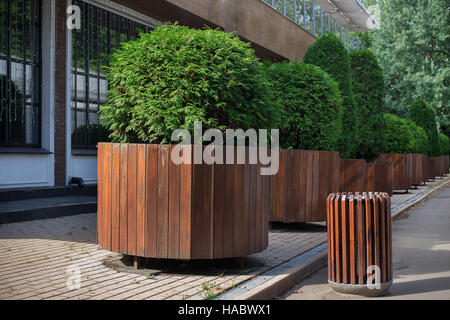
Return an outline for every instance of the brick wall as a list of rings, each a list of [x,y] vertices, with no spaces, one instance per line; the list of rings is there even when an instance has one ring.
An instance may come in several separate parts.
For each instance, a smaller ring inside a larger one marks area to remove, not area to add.
[[[55,47],[56,45],[55,58],[55,105],[54,109],[55,125],[55,186],[65,185],[66,181],[66,147],[65,143],[66,131],[66,20],[67,0],[56,0],[56,23],[55,27],[56,31]]]

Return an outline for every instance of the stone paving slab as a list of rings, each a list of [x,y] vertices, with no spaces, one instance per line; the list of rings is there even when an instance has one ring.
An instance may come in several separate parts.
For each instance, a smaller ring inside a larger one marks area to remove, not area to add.
[[[55,300],[65,299],[74,300],[90,299],[99,300],[156,300],[166,299],[191,300],[210,299],[290,260],[326,242],[326,229],[324,223],[283,226],[270,232],[268,249],[263,252],[246,257],[243,269],[238,262],[223,260],[212,263],[205,263],[206,267],[199,267],[198,263],[193,266],[188,265],[185,271],[181,270],[165,272],[155,276],[147,276],[140,273],[118,272],[104,265],[104,260],[117,259],[122,256],[102,249],[96,244],[96,213],[59,218],[0,225],[0,300],[25,299],[38,300],[42,299]],[[450,178],[445,178],[430,182],[425,186],[410,190],[409,194],[396,194],[391,198],[393,208],[439,185],[447,182]],[[79,289],[68,288],[67,283],[73,270],[79,270],[81,282]]]
[[[244,258],[244,267],[240,268],[240,263],[234,259],[209,263],[204,268],[187,266],[185,271],[164,272],[155,276],[146,276],[141,273],[117,272],[104,265],[105,260],[121,258],[121,255],[101,249],[96,243],[96,213],[59,218],[0,225],[0,299],[46,299],[50,300],[59,299],[77,300],[82,299],[129,300],[164,299],[190,299],[194,300],[211,298],[287,261],[300,254],[317,246],[326,241],[326,230],[323,226],[309,225],[296,226],[270,232],[269,248],[263,252]],[[79,289],[70,290],[67,285],[72,269],[80,270],[81,285]]]

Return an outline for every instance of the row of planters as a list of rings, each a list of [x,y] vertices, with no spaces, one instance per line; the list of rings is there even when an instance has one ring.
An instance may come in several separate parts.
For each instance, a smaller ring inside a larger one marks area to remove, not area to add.
[[[166,25],[123,45],[111,58],[108,104],[101,107],[101,119],[110,132],[113,143],[100,143],[98,147],[98,242],[103,248],[137,257],[180,259],[212,259],[238,257],[262,251],[268,246],[268,221],[301,222],[326,220],[326,199],[329,193],[340,191],[382,191],[391,193],[395,183],[395,167],[393,162],[373,163],[384,150],[384,129],[382,75],[375,58],[369,51],[353,53],[351,58],[340,41],[334,35],[326,36],[309,49],[304,62],[260,63],[249,45],[234,35],[215,30],[195,30],[175,25]],[[213,128],[223,132],[227,129],[280,129],[280,169],[275,176],[261,176],[261,164],[194,164],[195,147],[202,144],[202,152],[206,149],[206,140],[185,140],[178,165],[171,159],[174,130],[183,129],[193,136],[195,121],[202,121],[204,130]],[[430,169],[434,173],[435,164],[431,162]]]

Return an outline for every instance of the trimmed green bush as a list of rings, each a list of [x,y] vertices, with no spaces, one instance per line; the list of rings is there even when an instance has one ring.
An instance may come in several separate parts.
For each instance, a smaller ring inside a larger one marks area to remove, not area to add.
[[[384,153],[389,153],[394,154],[398,153],[402,154],[409,153],[411,150],[412,133],[409,125],[406,119],[403,119],[395,115],[391,114],[384,114],[386,125],[384,141]]]
[[[414,102],[414,104],[410,108],[410,117],[416,124],[424,129],[428,137],[429,142],[428,155],[431,156],[437,156],[440,154],[439,139],[436,121],[436,116],[435,112],[432,107],[428,106],[423,100],[419,99]]]
[[[308,49],[304,57],[303,63],[313,64],[320,67],[328,73],[334,80],[338,82],[340,91],[343,99],[343,128],[340,140],[340,146],[341,156],[345,158],[351,158],[356,155],[357,137],[357,130],[359,121],[357,112],[354,101],[351,77],[350,61],[348,53],[342,42],[334,34],[326,34],[321,37],[312,45]]]
[[[337,83],[325,72],[317,66],[294,62],[289,63],[285,62],[279,63],[265,63],[262,68],[271,84],[273,96],[277,98],[277,104],[282,107],[280,129],[280,144],[283,149],[338,150],[342,124],[342,99],[339,92]]]
[[[110,87],[109,94],[109,102],[101,108],[101,116],[112,133],[110,137],[116,142],[170,143],[172,132],[178,128],[188,129],[192,134],[195,121],[202,121],[204,129],[215,128],[222,130],[229,128],[257,128],[276,128],[279,111],[270,101],[270,90],[258,68],[259,63],[249,44],[240,40],[237,35],[210,29],[198,30],[176,25],[164,25],[147,34],[142,34],[139,39],[124,44],[111,58],[111,64],[108,78]]]
[[[450,155],[450,146],[449,137],[448,137],[444,134],[440,133],[439,136],[440,151],[440,155]]]
[[[386,123],[383,153],[398,153],[402,154],[413,153],[417,153],[426,154],[428,147],[428,138],[424,130],[409,119],[404,119],[392,114],[384,114],[385,122]]]
[[[420,127],[416,125],[412,120],[406,119],[407,123],[409,124],[409,128],[411,132],[412,142],[411,140],[408,146],[409,150],[408,152],[411,153],[427,154],[429,146],[428,142],[428,138],[425,131]]]
[[[352,51],[350,55],[353,92],[356,107],[359,113],[358,142],[358,146],[356,152],[356,157],[370,161],[374,160],[379,156],[383,149],[383,143],[385,124],[383,113],[383,109],[385,92],[385,88],[382,69],[380,67],[374,54],[368,50],[362,50],[358,51]]]

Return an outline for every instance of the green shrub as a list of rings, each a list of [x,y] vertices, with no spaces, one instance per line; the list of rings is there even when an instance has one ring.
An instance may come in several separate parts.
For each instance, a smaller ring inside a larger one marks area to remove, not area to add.
[[[411,152],[411,142],[413,139],[412,132],[409,125],[408,121],[397,116],[392,114],[384,114],[386,125],[384,141],[384,153],[391,153],[393,154],[398,153],[403,154]]]
[[[425,131],[421,127],[417,126],[414,122],[408,119],[406,121],[408,122],[411,133],[412,141],[411,140],[408,146],[409,149],[408,152],[411,153],[427,154],[429,146],[428,142],[428,138]]]
[[[450,145],[449,138],[444,134],[440,133],[439,136],[440,151],[440,155],[450,155]]]
[[[350,61],[348,53],[342,42],[334,34],[326,34],[321,37],[312,45],[308,49],[304,57],[303,62],[316,65],[320,67],[328,73],[334,80],[338,82],[340,91],[343,98],[343,128],[340,140],[340,146],[341,156],[345,158],[350,158],[356,156],[356,147],[358,122],[358,116],[354,101],[351,77]]]
[[[435,111],[422,100],[418,98],[410,108],[410,117],[416,124],[424,129],[428,137],[429,142],[428,155],[431,156],[438,156],[440,152],[438,130],[437,131],[436,116]]]
[[[337,83],[326,73],[320,68],[316,66],[296,62],[268,63],[261,66],[271,85],[273,96],[277,98],[277,104],[281,106],[280,143],[281,147],[287,149],[332,150],[338,150],[342,123],[342,99],[339,92]]]
[[[383,113],[383,109],[385,92],[383,73],[374,54],[368,50],[362,50],[358,51],[352,51],[350,55],[353,92],[356,108],[359,113],[358,142],[356,153],[356,157],[371,161],[377,158],[383,150],[383,143],[385,124]]]
[[[109,94],[109,102],[101,108],[102,118],[112,132],[111,138],[116,142],[170,143],[172,132],[180,128],[188,129],[192,134],[195,121],[202,121],[204,128],[218,128],[222,130],[226,128],[273,128],[277,126],[278,109],[270,103],[269,88],[258,68],[259,63],[249,44],[240,40],[237,35],[210,29],[198,30],[176,25],[164,25],[147,34],[142,34],[139,39],[124,44],[111,58],[111,65],[108,77],[110,87]]]

